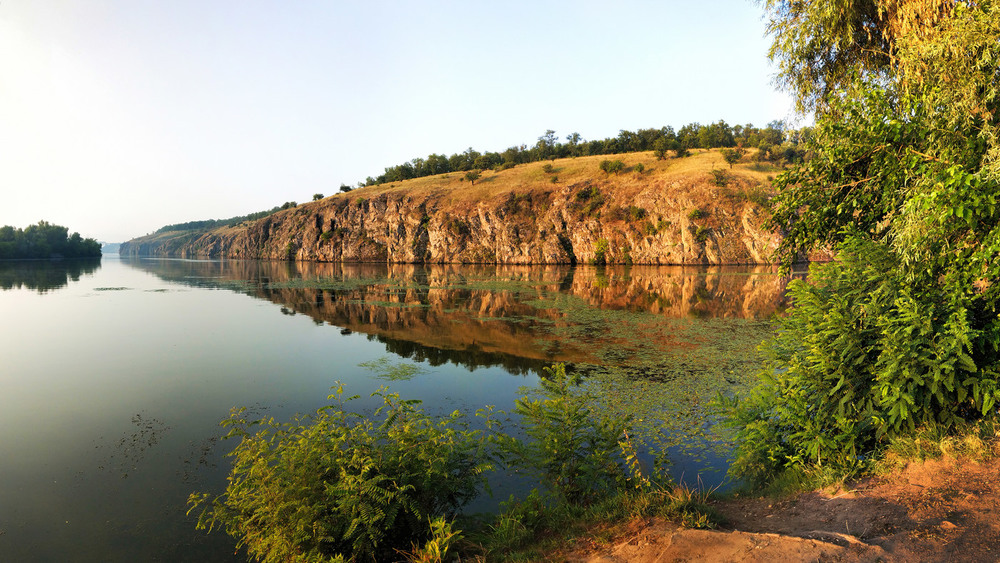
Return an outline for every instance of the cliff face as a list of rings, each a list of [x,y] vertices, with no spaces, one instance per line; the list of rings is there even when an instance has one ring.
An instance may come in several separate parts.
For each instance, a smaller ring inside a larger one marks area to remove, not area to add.
[[[425,263],[568,264],[602,262],[624,264],[766,264],[781,238],[763,227],[767,215],[752,201],[762,188],[754,179],[733,174],[724,188],[711,185],[705,172],[684,176],[630,174],[627,182],[615,177],[581,177],[578,181],[521,183],[504,190],[490,189],[488,182],[511,170],[485,178],[477,186],[443,187],[436,189],[364,188],[286,210],[257,221],[204,233],[180,233],[138,238],[121,245],[121,255],[261,259],[338,262]]]

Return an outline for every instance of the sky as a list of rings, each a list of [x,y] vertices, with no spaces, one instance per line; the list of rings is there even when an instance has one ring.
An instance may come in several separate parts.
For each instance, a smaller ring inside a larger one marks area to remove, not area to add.
[[[93,0],[0,0],[0,224],[23,228],[44,219],[100,241],[119,242],[153,232],[163,225],[201,219],[224,219],[337,192],[341,184],[353,185],[390,167],[432,153],[451,155],[471,147],[483,153],[534,142],[549,128],[562,139],[576,131],[589,140],[616,136],[620,130],[717,122],[764,125],[775,119],[794,119],[790,98],[774,88],[762,9],[750,0],[672,1],[427,0],[423,1]]]

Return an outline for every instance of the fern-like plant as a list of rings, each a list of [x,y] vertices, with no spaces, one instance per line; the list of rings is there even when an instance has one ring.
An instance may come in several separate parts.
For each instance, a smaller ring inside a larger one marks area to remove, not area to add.
[[[482,432],[468,429],[460,412],[438,420],[424,413],[417,401],[405,401],[383,389],[375,393],[384,403],[371,418],[346,410],[345,405],[355,397],[344,398],[342,385],[330,397],[335,402],[311,415],[281,424],[272,419],[247,421],[243,409],[235,410],[223,424],[230,429],[228,436],[241,439],[232,453],[234,464],[226,491],[213,499],[206,493],[194,494],[189,498],[190,510],[200,510],[198,528],[224,527],[256,559],[267,562],[306,561],[329,561],[339,557],[362,560],[393,560],[399,553],[434,537],[451,539],[428,527],[428,521],[446,521],[454,517],[460,507],[477,495],[490,468],[488,444]]]

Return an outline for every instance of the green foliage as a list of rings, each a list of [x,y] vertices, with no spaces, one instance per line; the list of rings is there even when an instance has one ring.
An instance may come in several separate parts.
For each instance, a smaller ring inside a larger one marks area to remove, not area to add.
[[[545,163],[542,168],[543,172],[547,174],[549,174],[553,173],[554,169],[553,165],[550,163]]]
[[[539,379],[540,387],[515,401],[515,413],[519,415],[528,440],[508,438],[504,446],[508,461],[536,476],[546,486],[547,490],[572,503],[595,499],[611,490],[627,477],[619,443],[629,425],[631,420],[615,420],[606,415],[599,415],[590,408],[591,401],[580,387],[580,376],[566,373],[565,364],[558,364],[551,368],[545,368],[546,376]]]
[[[625,166],[623,161],[619,160],[611,160],[605,159],[600,162],[599,167],[602,171],[608,174],[614,173],[616,175],[623,171]]]
[[[471,234],[471,229],[468,223],[460,218],[451,217],[446,224],[448,231],[457,236],[467,236]]]
[[[630,205],[626,210],[627,217],[632,221],[637,221],[641,220],[645,218],[647,214],[646,209],[632,205]]]
[[[897,256],[882,246],[857,236],[844,242],[837,262],[811,268],[811,283],[793,282],[788,289],[794,305],[774,338],[763,348],[769,359],[761,375],[762,383],[747,399],[728,403],[729,412],[741,438],[734,470],[743,475],[765,480],[790,467],[830,466],[847,473],[863,468],[885,441],[914,432],[918,427],[947,429],[960,426],[965,418],[985,415],[995,410],[1000,379],[992,343],[986,356],[976,343],[984,334],[970,325],[969,310],[954,310],[947,288],[915,287],[891,273],[903,267]]]
[[[633,169],[637,174],[641,175],[643,174],[645,170],[645,166],[641,163],[637,163],[633,168]]]
[[[453,523],[440,517],[429,521],[431,536],[422,546],[414,546],[412,550],[404,554],[408,563],[441,563],[450,559],[448,555],[454,545],[461,537],[461,530],[453,530]]]
[[[345,184],[342,184],[338,190],[342,193],[346,193],[352,191],[352,187]]]
[[[327,242],[331,240],[334,234],[332,231],[325,231],[321,234],[320,238],[322,242]]]
[[[720,151],[724,159],[731,169],[733,165],[741,160],[745,153],[745,151],[742,147],[730,148],[721,148]]]
[[[219,227],[236,225],[248,221],[252,221],[266,217],[284,209],[295,207],[294,202],[286,202],[281,206],[277,206],[269,210],[252,213],[221,220],[201,220],[163,226],[156,231],[157,234],[168,232],[181,231],[206,231]]]
[[[592,263],[596,265],[603,265],[607,263],[607,253],[610,247],[610,243],[606,238],[601,238],[594,242],[594,250],[595,254]]]
[[[799,109],[806,110],[820,106],[840,87],[851,82],[858,74],[871,75],[876,79],[887,76],[887,70],[895,50],[888,19],[897,10],[887,2],[876,0],[834,0],[795,2],[783,0],[764,0],[763,4],[769,16],[768,33],[774,37],[770,52],[771,60],[777,62],[779,69],[778,81],[795,94]]]
[[[725,170],[712,168],[710,172],[711,172],[712,176],[712,182],[715,186],[722,187],[726,186],[729,180],[728,175]]]
[[[244,545],[252,557],[269,562],[329,560],[338,556],[363,560],[393,560],[399,552],[423,544],[421,551],[444,554],[456,535],[448,522],[462,505],[474,497],[484,482],[484,472],[490,469],[486,440],[480,431],[469,430],[460,412],[441,419],[432,418],[419,407],[419,401],[405,401],[383,389],[375,393],[384,402],[372,418],[344,409],[352,397],[344,398],[342,385],[330,398],[336,401],[311,416],[280,424],[272,420],[245,420],[243,409],[235,410],[223,424],[230,429],[228,436],[242,440],[232,453],[234,465],[226,492],[210,501],[208,494],[193,494],[189,500],[192,510],[200,510],[198,528],[223,527]]]
[[[604,204],[605,200],[604,196],[596,186],[587,186],[576,192],[574,205],[582,215],[589,215],[593,214]]]
[[[653,149],[656,156],[657,160],[661,160],[665,159],[666,154],[667,150],[671,149],[671,144],[670,140],[664,137],[661,137],[654,142]]]
[[[700,208],[692,208],[687,215],[688,219],[695,220],[703,218],[708,216],[708,212]]]
[[[1000,112],[1000,43],[1000,7],[993,2],[894,3],[876,0],[865,2],[767,2],[775,42],[771,55],[779,59],[783,80],[797,94],[800,107],[818,107],[816,126],[806,138],[806,150],[785,150],[784,160],[805,159],[775,180],[774,225],[787,233],[778,251],[786,266],[817,246],[838,249],[838,262],[812,268],[811,284],[795,283],[789,288],[794,305],[774,339],[764,347],[770,358],[760,385],[749,397],[725,403],[741,440],[734,473],[767,478],[787,470],[799,472],[833,468],[845,474],[866,467],[887,445],[925,431],[944,436],[961,430],[969,419],[995,419],[1000,390],[1000,215],[1000,134],[994,117]]]
[[[317,193],[313,195],[313,201],[318,201],[323,199],[324,197],[325,196],[321,193]]]
[[[481,175],[480,171],[476,170],[469,170],[464,177],[467,181],[468,179],[473,186],[475,181],[479,179]]]
[[[7,226],[0,228],[0,259],[88,258],[101,256],[101,245],[92,238],[83,239],[79,233],[68,234],[68,228],[41,221],[24,229]]]

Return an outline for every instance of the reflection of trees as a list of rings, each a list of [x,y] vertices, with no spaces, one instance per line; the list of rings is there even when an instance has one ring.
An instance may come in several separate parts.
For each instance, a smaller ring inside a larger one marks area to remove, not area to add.
[[[524,358],[499,352],[487,352],[470,347],[461,351],[437,348],[421,345],[411,341],[394,339],[377,335],[369,335],[368,338],[384,344],[387,351],[419,362],[426,362],[432,366],[437,366],[450,363],[467,367],[471,371],[478,368],[500,366],[507,372],[517,375],[525,375],[532,372],[539,372],[542,367],[552,364],[550,362],[537,359]]]
[[[100,268],[101,263],[99,259],[85,259],[50,261],[0,261],[0,290],[24,289],[35,290],[41,293],[67,286],[70,281],[78,282],[81,276],[91,274]]]
[[[284,314],[305,314],[317,322],[364,334],[384,344],[393,353],[438,365],[448,362],[474,367],[499,365],[516,374],[553,362],[596,362],[593,340],[615,338],[618,327],[601,319],[601,311],[628,311],[652,314],[662,318],[768,318],[782,309],[786,279],[776,276],[770,268],[682,267],[613,267],[525,266],[393,265],[248,261],[201,261],[147,259],[122,261],[149,271],[162,278],[189,285],[225,288],[276,303]],[[581,331],[586,338],[567,338],[567,331],[580,321],[553,301],[554,295],[575,299],[594,316]]]

